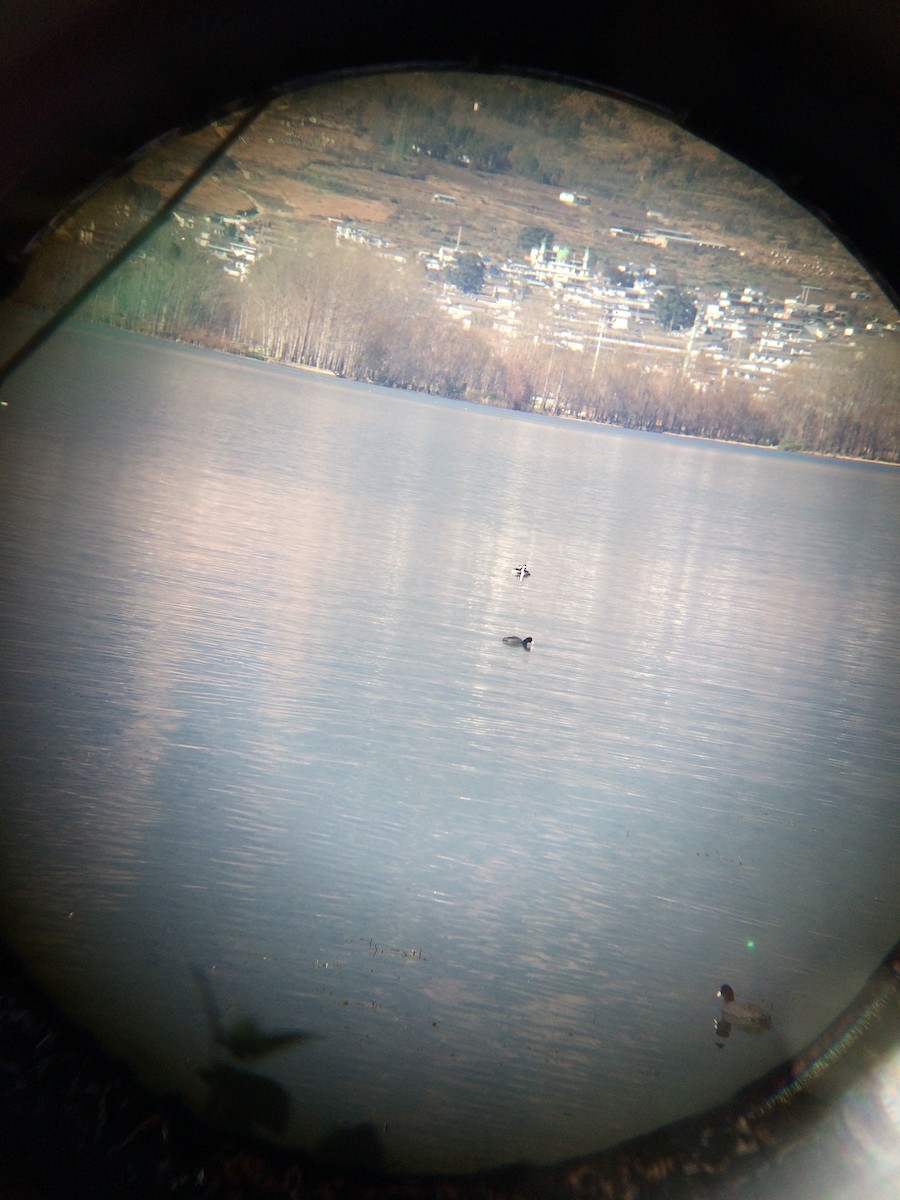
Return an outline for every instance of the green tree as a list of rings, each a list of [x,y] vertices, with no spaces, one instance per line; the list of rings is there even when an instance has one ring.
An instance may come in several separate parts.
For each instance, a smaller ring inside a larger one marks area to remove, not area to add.
[[[543,241],[552,246],[555,239],[555,233],[546,227],[534,225],[524,228],[517,239],[517,246],[526,251],[530,251],[534,247],[539,247]]]
[[[446,273],[450,282],[460,290],[468,294],[476,294],[480,291],[483,284],[485,271],[484,263],[478,255],[470,252],[461,254],[456,264],[449,268]]]
[[[690,327],[694,322],[697,311],[696,306],[687,294],[677,289],[658,293],[654,301],[657,321],[668,331],[679,331]]]

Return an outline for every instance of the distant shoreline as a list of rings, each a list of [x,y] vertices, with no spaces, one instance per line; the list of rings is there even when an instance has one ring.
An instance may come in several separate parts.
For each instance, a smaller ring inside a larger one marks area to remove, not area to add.
[[[643,428],[605,421],[587,419],[561,412],[550,413],[536,409],[515,409],[481,400],[446,396],[441,398],[479,407],[550,418],[576,424],[671,437],[713,445],[726,445],[795,455],[806,459],[844,462],[894,468],[900,467],[900,462],[879,458],[868,458],[724,438],[714,438],[672,430]],[[334,379],[345,379],[352,382],[368,383],[413,395],[438,395],[382,384],[376,380],[356,379],[350,376],[343,376],[328,368],[277,359],[233,348],[227,349],[185,339],[162,337],[80,317],[76,314],[69,318],[83,327],[143,338],[166,345],[179,345],[267,366],[284,367]],[[48,318],[44,314],[37,320],[34,312],[8,300],[0,308],[0,347],[4,346],[3,328],[18,320],[24,327],[23,336],[27,337]],[[2,353],[11,353],[7,347]]]

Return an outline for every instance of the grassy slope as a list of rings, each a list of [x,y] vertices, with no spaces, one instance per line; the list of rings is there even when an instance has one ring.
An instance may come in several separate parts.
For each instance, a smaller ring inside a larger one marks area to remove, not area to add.
[[[235,149],[196,190],[188,204],[200,211],[232,211],[253,202],[283,223],[288,240],[294,223],[342,215],[369,225],[410,253],[462,235],[464,245],[491,258],[516,257],[519,234],[530,225],[546,225],[566,244],[592,247],[601,265],[621,260],[655,261],[663,272],[691,287],[763,287],[776,297],[796,295],[804,283],[824,288],[812,298],[848,304],[850,291],[865,290],[874,298],[860,310],[860,317],[891,320],[894,311],[859,265],[818,221],[758,174],[658,116],[605,96],[532,80],[447,73],[375,76],[316,87],[277,99]],[[648,212],[663,213],[666,223],[735,246],[744,256],[669,247],[666,251],[611,240],[608,227],[615,222],[645,227]],[[218,134],[209,129],[164,149],[139,164],[134,177],[159,191],[173,186],[202,145],[211,145]],[[558,201],[562,188],[590,196],[591,208],[569,208]],[[456,206],[437,206],[430,200],[436,190],[456,196]],[[412,153],[413,143],[445,158]],[[473,165],[457,165],[464,154]]]
[[[386,237],[413,264],[418,251],[455,243],[492,259],[522,258],[521,235],[527,227],[544,226],[577,251],[588,245],[600,270],[624,261],[658,265],[659,279],[710,294],[723,288],[761,288],[774,299],[798,295],[804,285],[812,286],[811,300],[845,306],[857,328],[874,319],[891,322],[897,314],[862,268],[818,221],[754,172],[658,116],[603,95],[532,80],[448,73],[374,76],[325,85],[279,97],[190,194],[181,211],[189,216],[257,207],[271,228],[276,258],[303,272],[311,236],[330,217],[347,217]],[[88,261],[128,235],[191,170],[223,132],[216,125],[160,147],[137,164],[130,179],[97,196],[56,239],[55,258],[42,275],[48,285],[64,272],[75,276],[82,232],[88,224],[97,231],[83,255]],[[884,379],[900,373],[900,335],[859,337],[857,349],[827,346],[809,384],[830,405],[822,385],[826,375],[848,395],[853,371]],[[641,227],[660,223],[728,244],[737,251],[698,251],[673,244],[664,249],[612,239],[608,227],[617,223]],[[209,258],[210,290],[245,288],[228,280]],[[590,207],[575,208],[559,203],[563,188],[590,196]],[[258,298],[268,273],[255,267],[252,287]],[[41,271],[33,272],[31,301],[39,300]],[[454,205],[434,204],[435,191],[453,195]],[[852,291],[865,291],[871,299],[851,301]],[[430,288],[421,272],[422,295]],[[47,301],[59,302],[51,286]]]

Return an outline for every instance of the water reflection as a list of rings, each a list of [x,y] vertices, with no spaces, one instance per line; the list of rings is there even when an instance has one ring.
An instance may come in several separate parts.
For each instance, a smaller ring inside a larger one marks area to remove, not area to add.
[[[234,1027],[215,1013],[266,1007],[265,1029],[313,1029],[322,1037],[273,1060],[255,1122],[313,1147],[339,1128],[388,1128],[383,1149],[391,1165],[443,1169],[581,1153],[708,1106],[798,1050],[849,1000],[894,937],[887,898],[896,890],[896,772],[898,532],[894,473],[618,433],[416,399],[107,334],[80,332],[61,338],[46,369],[72,381],[65,397],[51,391],[38,363],[24,370],[1,465],[9,517],[4,538],[4,784],[17,786],[2,863],[11,936],[150,1077],[228,1112],[241,1061],[208,1062],[210,1025],[228,1052]],[[720,979],[774,1002],[770,1036],[709,1038]],[[199,1008],[187,961],[215,982],[216,1009]],[[513,653],[500,639],[514,629],[534,635],[532,654]],[[525,586],[510,571],[522,561],[533,571]]]

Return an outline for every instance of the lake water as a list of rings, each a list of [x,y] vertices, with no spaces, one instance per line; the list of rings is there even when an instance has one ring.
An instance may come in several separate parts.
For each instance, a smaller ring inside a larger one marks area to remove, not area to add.
[[[2,618],[2,932],[54,994],[158,1087],[181,1089],[202,1108],[215,1062],[264,1076],[291,1096],[287,1138],[309,1147],[339,1128],[371,1124],[395,1168],[453,1170],[586,1153],[721,1101],[816,1035],[852,996],[897,937],[900,671],[900,471],[595,427],[414,396],[87,327],[63,331],[5,388],[0,435]],[[312,1030],[317,1039],[241,1063],[211,1041],[211,1025],[252,1017],[263,1030]],[[720,982],[772,1010],[771,1032],[716,1037]],[[205,977],[220,1014],[209,1016],[194,970]],[[534,637],[531,653],[502,644],[505,634]]]

